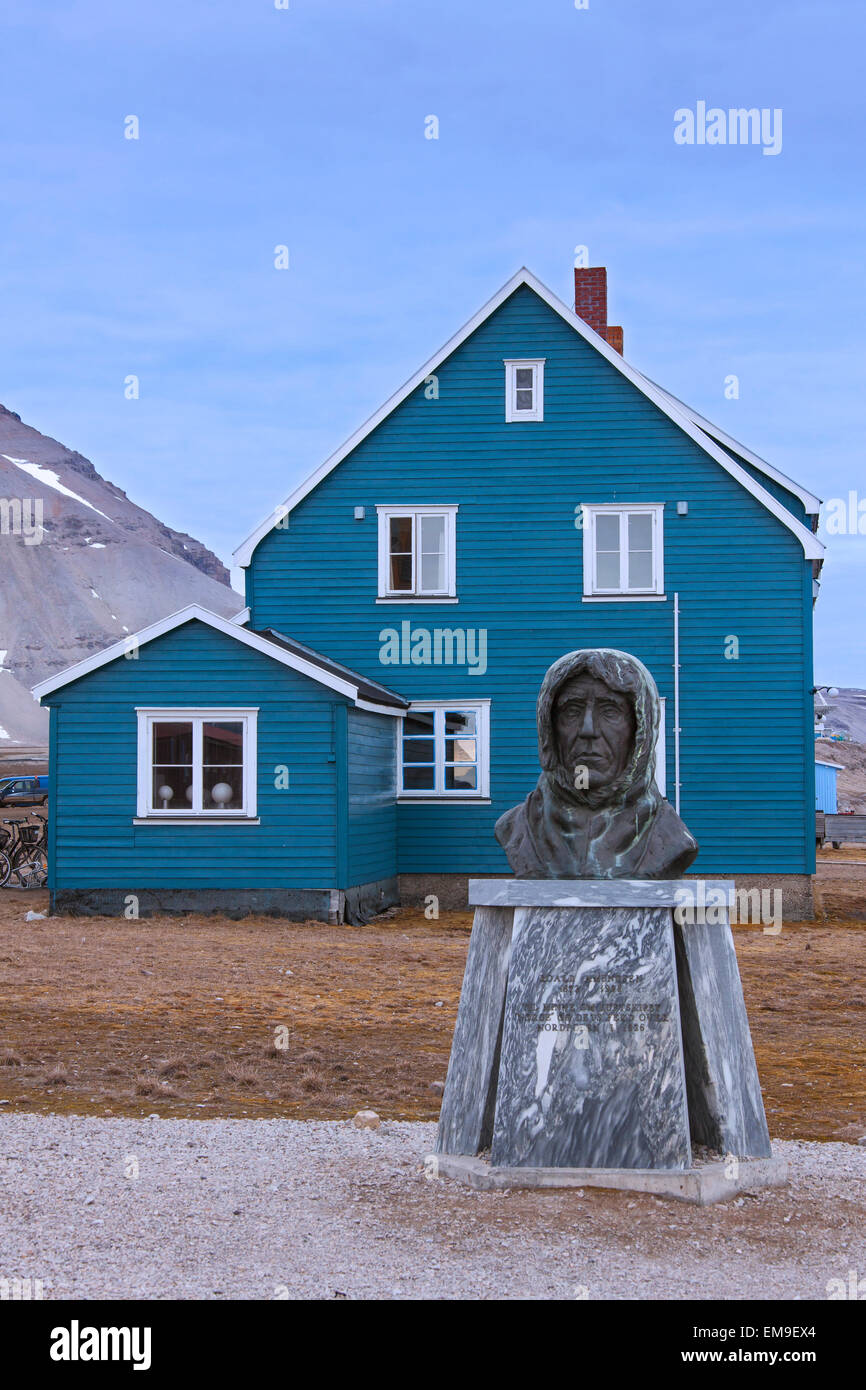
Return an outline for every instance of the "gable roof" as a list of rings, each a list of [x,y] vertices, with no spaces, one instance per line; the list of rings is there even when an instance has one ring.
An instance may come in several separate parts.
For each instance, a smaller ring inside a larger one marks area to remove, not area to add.
[[[270,630],[258,633],[195,604],[189,606],[139,631],[50,677],[32,688],[32,694],[37,700],[126,655],[132,643],[140,647],[192,620],[197,620],[252,649],[349,698],[360,708],[399,717],[408,709],[408,701],[384,687],[290,639]]]
[[[807,514],[818,518],[822,500],[804,488],[726,432],[719,426],[709,421],[695,410],[649,379],[645,378],[661,395],[665,397],[677,408],[688,415],[699,428],[717,443],[737,454],[794,495],[801,501]]]
[[[365,438],[406,399],[489,317],[522,285],[530,288],[610,363],[793,533],[802,545],[806,559],[821,560],[825,551],[822,543],[712,438],[710,432],[721,433],[628,364],[622,356],[570,309],[524,266],[363,425],[259,524],[234,553],[235,564],[247,567],[257,545],[279,520],[286,516]],[[817,508],[818,499],[798,488],[758,458],[735,446],[749,462],[788,487]]]

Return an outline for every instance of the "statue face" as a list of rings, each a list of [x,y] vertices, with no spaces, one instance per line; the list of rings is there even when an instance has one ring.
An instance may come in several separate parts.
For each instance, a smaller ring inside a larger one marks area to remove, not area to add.
[[[616,779],[624,770],[632,755],[636,723],[632,700],[625,694],[613,690],[603,682],[587,674],[570,678],[558,692],[553,713],[553,723],[560,763],[569,771],[571,784],[577,789],[600,787]]]

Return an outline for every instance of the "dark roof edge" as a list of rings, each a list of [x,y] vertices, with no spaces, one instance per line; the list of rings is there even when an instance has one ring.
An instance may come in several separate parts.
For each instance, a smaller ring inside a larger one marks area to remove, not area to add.
[[[269,627],[262,629],[248,629],[264,640],[292,653],[336,676],[344,678],[357,686],[359,697],[367,701],[402,709],[409,708],[409,701],[386,687],[363,676],[359,673],[329,658],[273,628]]]

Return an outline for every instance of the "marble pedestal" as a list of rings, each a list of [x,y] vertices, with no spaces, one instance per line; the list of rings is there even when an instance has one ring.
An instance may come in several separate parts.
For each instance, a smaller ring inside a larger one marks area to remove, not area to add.
[[[692,1162],[692,1142],[725,1156],[731,1173],[749,1159],[755,1185],[781,1180],[771,1152],[729,923],[724,907],[704,912],[715,888],[729,888],[692,880],[470,880],[470,901],[476,911],[439,1124],[436,1172],[481,1185],[484,1170],[491,1185],[556,1185],[591,1184],[594,1174],[611,1186],[629,1185],[644,1190],[664,1190],[666,1180],[677,1178],[669,1195],[717,1192],[714,1196],[685,1196],[686,1200],[723,1200],[743,1185],[713,1180]]]

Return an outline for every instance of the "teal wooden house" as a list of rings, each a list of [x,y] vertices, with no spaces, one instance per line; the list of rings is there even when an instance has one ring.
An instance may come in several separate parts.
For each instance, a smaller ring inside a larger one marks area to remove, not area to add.
[[[410,381],[251,534],[235,555],[246,576],[246,608],[232,621],[190,608],[46,681],[33,692],[51,707],[50,887],[55,910],[106,911],[213,908],[356,920],[385,905],[434,895],[444,905],[465,905],[466,876],[509,873],[493,823],[529,792],[538,774],[534,705],[544,671],[559,655],[579,647],[617,647],[635,654],[651,669],[664,704],[656,780],[702,846],[693,871],[752,885],[770,875],[806,911],[814,862],[812,606],[823,549],[815,535],[820,500],[625,363],[620,330],[607,324],[605,271],[577,270],[574,313],[525,269],[513,277]]]

